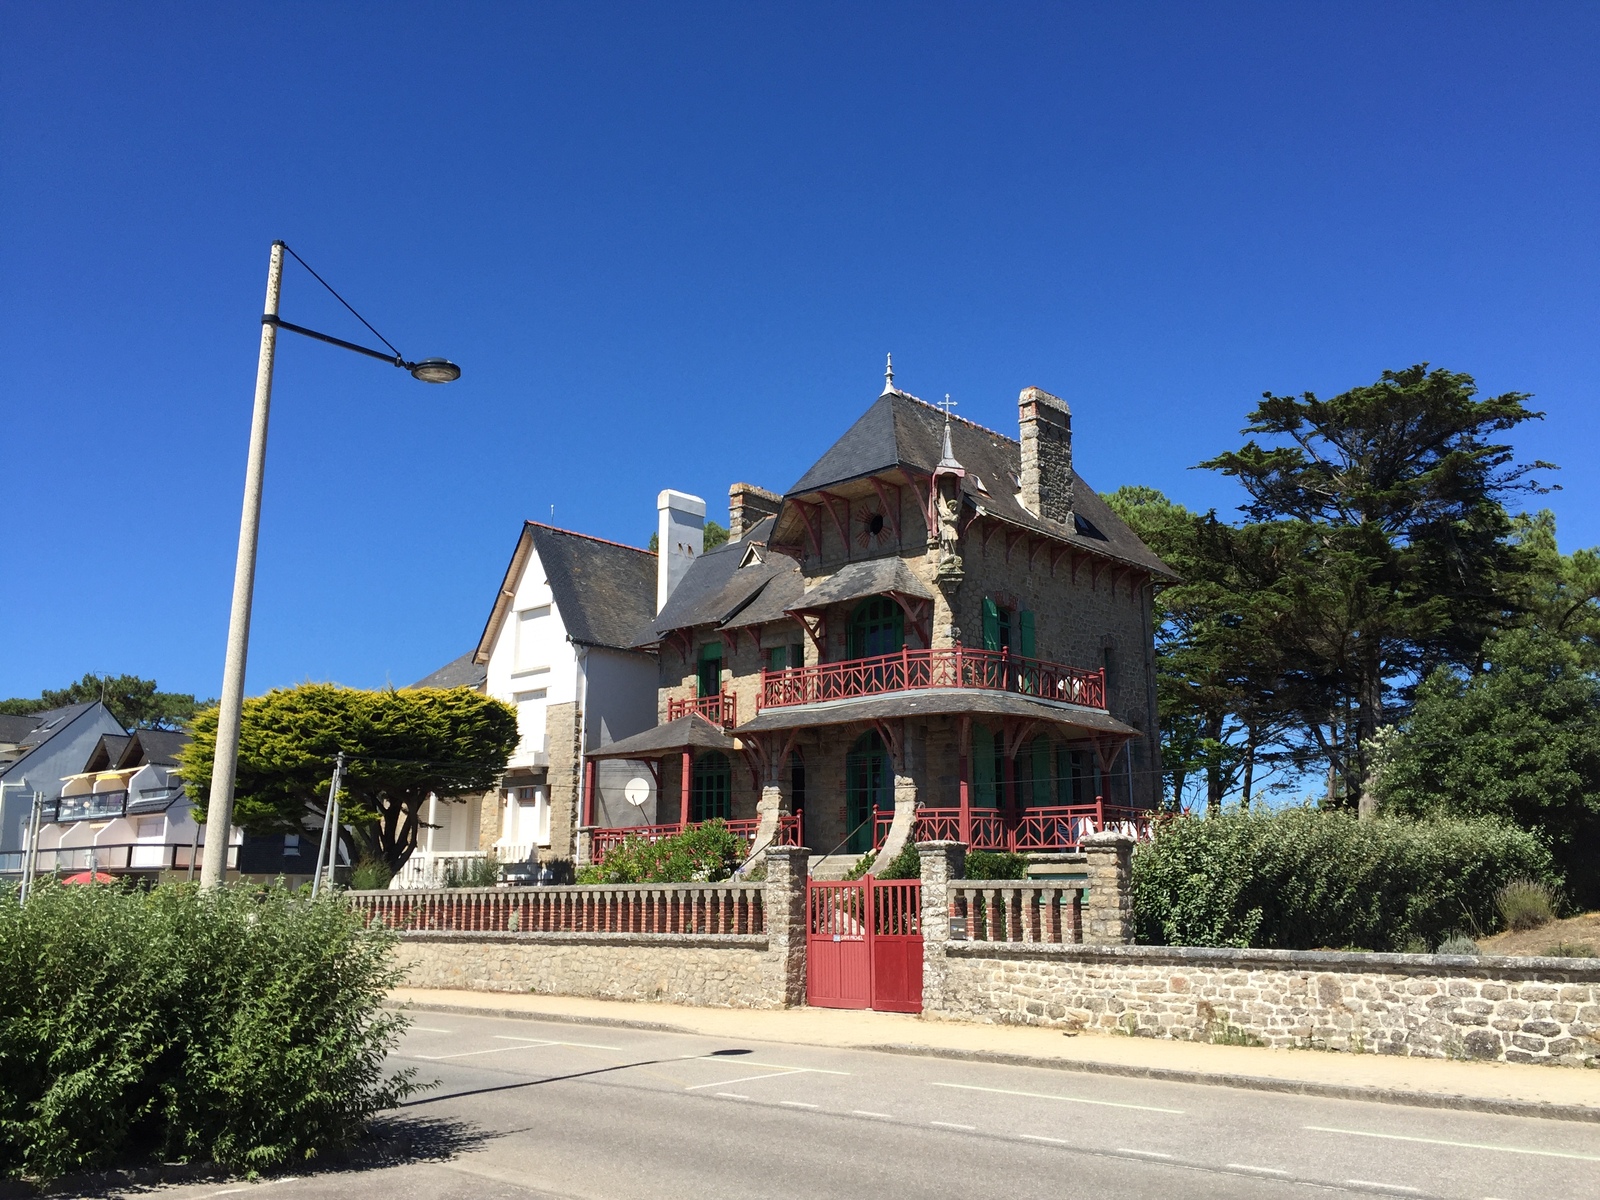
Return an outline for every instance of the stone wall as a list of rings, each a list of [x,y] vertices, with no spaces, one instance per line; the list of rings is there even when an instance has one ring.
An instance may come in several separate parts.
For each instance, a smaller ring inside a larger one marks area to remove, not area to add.
[[[588,997],[725,1007],[778,1008],[805,1003],[805,902],[809,852],[801,847],[770,847],[762,903],[766,933],[473,932],[436,929],[402,931],[397,957],[409,986]],[[595,894],[628,890],[596,888]],[[668,891],[680,885],[659,885],[659,890]]]
[[[1198,948],[949,942],[944,948],[939,995],[929,997],[929,1013],[972,1021],[1031,1024],[1150,1037],[1423,1056],[1600,1066],[1600,961]]]
[[[434,933],[404,933],[397,960],[407,971],[407,986],[543,994],[728,1007],[769,1008],[783,1006],[784,986],[766,935]]]

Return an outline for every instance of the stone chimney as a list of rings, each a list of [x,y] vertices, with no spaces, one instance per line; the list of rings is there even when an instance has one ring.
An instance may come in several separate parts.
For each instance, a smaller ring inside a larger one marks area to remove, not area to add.
[[[656,611],[660,612],[692,563],[703,552],[706,505],[703,499],[669,489],[658,493],[658,569]]]
[[[1073,520],[1074,484],[1069,408],[1063,400],[1038,388],[1030,387],[1019,393],[1019,410],[1021,455],[1019,501],[1035,516],[1069,526]]]
[[[749,483],[734,483],[729,490],[729,541],[738,541],[764,519],[777,513],[782,498],[772,492]]]

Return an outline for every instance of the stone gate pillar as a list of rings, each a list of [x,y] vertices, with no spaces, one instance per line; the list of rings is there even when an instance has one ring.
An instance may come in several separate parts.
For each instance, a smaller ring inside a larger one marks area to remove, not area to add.
[[[920,926],[923,939],[923,1012],[935,1012],[943,1009],[946,972],[946,946],[950,939],[950,882],[964,877],[966,846],[961,842],[933,841],[915,843],[920,856],[921,894]]]
[[[1121,832],[1104,832],[1085,836],[1080,843],[1087,860],[1088,896],[1084,911],[1084,942],[1090,944],[1132,944],[1133,938],[1131,863],[1134,840],[1132,836]]]
[[[769,955],[775,965],[779,1001],[784,1007],[803,1006],[806,996],[806,948],[807,918],[806,907],[810,852],[807,847],[769,846],[765,856],[766,876],[764,903]]]

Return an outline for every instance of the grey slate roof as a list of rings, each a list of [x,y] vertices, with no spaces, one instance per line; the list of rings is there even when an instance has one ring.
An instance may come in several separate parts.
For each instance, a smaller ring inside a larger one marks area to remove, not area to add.
[[[931,600],[934,595],[909,569],[898,555],[849,563],[801,595],[790,607],[810,610],[871,596],[896,592],[906,595]]]
[[[103,734],[83,766],[83,772],[111,770],[119,766],[125,750],[133,740],[132,735]]]
[[[1136,736],[1139,731],[1102,711],[1012,693],[965,688],[950,688],[914,691],[801,706],[766,708],[735,730],[740,734],[844,724],[853,721],[958,714],[1007,716],[1043,720],[1075,729],[1087,735],[1106,734],[1128,737]]]
[[[1093,553],[1105,555],[1170,578],[1174,574],[1112,511],[1080,474],[1075,474],[1074,510],[1079,518],[1076,529],[1068,530],[1035,516],[1017,500],[1021,455],[1019,441],[957,417],[951,417],[952,451],[968,473],[961,483],[964,496],[982,512],[1015,525],[1037,530]],[[893,391],[881,396],[786,493],[796,496],[900,467],[929,475],[941,459],[944,412],[903,392]]]
[[[37,714],[33,718],[36,722],[35,728],[22,738],[19,744],[27,748],[41,746],[69,726],[75,719],[96,705],[99,701],[91,701],[61,707]]]
[[[0,742],[11,744],[18,744],[39,724],[38,716],[24,715],[0,714]]]
[[[770,587],[773,597],[797,597],[804,587],[796,560],[774,552],[744,564],[752,545],[763,545],[773,526],[773,518],[765,518],[741,541],[725,543],[694,561],[672,593],[660,614],[648,618],[635,632],[634,645],[654,644],[670,630],[705,625],[740,627],[754,622],[746,615],[759,601],[762,613],[771,608],[767,594]],[[760,619],[772,620],[782,616],[782,608]]]
[[[486,665],[474,662],[476,651],[469,652],[453,660],[412,684],[410,688],[449,688],[464,687],[480,689],[485,685],[487,673]]]
[[[657,560],[656,553],[530,521],[526,522],[473,659],[486,665],[494,639],[509,610],[515,587],[531,553],[537,553],[569,639],[581,645],[627,650],[640,648],[636,636],[655,611]]]
[[[135,731],[124,751],[119,766],[124,767],[149,764],[166,767],[176,767],[178,763],[178,754],[191,739],[189,734],[180,731],[141,729]]]
[[[718,750],[731,754],[739,749],[738,741],[697,713],[654,727],[638,734],[587,752],[587,757],[593,759],[657,758],[686,750]]]

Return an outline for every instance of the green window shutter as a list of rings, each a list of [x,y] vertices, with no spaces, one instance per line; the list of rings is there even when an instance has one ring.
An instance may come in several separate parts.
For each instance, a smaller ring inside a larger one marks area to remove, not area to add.
[[[698,691],[701,698],[720,694],[721,689],[720,682],[722,651],[721,642],[705,643],[701,646],[698,676]]]
[[[983,600],[982,613],[984,649],[990,651],[998,651],[1002,648],[1000,632],[1000,616],[998,607],[992,598],[986,596]]]
[[[996,769],[997,753],[993,734],[981,723],[973,723],[971,730],[972,743],[969,767],[971,773],[972,803],[974,807],[993,808],[998,807],[998,795]]]
[[[1020,654],[1025,657],[1035,657],[1035,613],[1030,610],[1023,610],[1019,615]]]
[[[785,669],[788,665],[788,646],[776,646],[768,649],[768,669],[776,671]]]

